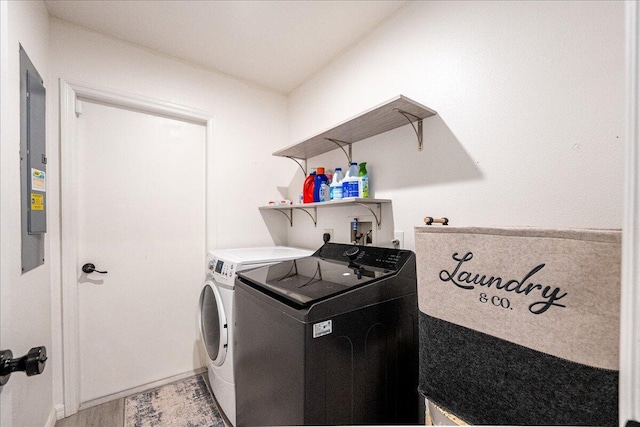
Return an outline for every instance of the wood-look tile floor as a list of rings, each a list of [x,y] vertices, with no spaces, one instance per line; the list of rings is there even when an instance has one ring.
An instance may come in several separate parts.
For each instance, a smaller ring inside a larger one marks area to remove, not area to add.
[[[55,427],[124,427],[124,397],[116,400],[83,410],[69,417],[56,421]]]

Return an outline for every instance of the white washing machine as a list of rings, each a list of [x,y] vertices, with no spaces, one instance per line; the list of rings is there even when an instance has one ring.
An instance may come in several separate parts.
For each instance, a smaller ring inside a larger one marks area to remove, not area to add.
[[[207,277],[200,298],[200,330],[207,356],[207,368],[212,391],[223,413],[234,426],[236,423],[236,410],[235,379],[233,359],[233,326],[234,320],[233,311],[234,285],[236,273],[242,271],[283,261],[309,256],[314,252],[308,250],[278,246],[269,247],[215,250],[208,252],[206,266]]]

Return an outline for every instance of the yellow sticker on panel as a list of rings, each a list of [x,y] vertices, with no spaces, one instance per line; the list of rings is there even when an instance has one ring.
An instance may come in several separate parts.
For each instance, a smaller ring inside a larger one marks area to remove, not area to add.
[[[35,191],[39,191],[44,192],[46,191],[46,175],[45,171],[39,170],[40,169],[31,168],[31,189]]]
[[[44,194],[31,193],[31,210],[34,211],[43,211],[44,209]]]

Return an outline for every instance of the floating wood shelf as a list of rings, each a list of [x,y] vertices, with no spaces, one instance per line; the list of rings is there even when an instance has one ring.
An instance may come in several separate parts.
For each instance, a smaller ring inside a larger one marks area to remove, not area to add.
[[[435,111],[404,96],[400,95],[392,99],[315,136],[293,145],[275,152],[274,156],[286,157],[295,160],[303,170],[306,176],[306,160],[333,150],[340,147],[347,157],[350,163],[352,159],[351,152],[351,144],[394,129],[404,125],[411,124],[417,136],[420,150],[422,150],[422,119],[438,114]],[[297,160],[304,160],[304,166]]]
[[[353,206],[358,205],[366,208],[372,213],[376,220],[379,229],[382,223],[382,204],[391,203],[390,199],[374,199],[352,198],[323,202],[301,204],[289,205],[270,205],[258,207],[261,210],[275,210],[285,215],[289,221],[291,227],[293,224],[293,210],[299,210],[304,211],[313,221],[315,226],[317,226],[317,208],[324,208],[340,206]],[[370,205],[375,205],[377,208],[377,212],[371,209]]]

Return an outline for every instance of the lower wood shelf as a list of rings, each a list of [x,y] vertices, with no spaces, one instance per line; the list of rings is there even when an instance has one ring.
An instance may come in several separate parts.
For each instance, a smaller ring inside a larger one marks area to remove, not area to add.
[[[288,205],[270,205],[258,207],[261,210],[275,210],[285,215],[289,221],[291,227],[293,224],[293,210],[300,210],[306,213],[312,220],[317,227],[317,209],[322,208],[356,206],[361,206],[369,210],[375,218],[379,229],[382,223],[382,204],[391,203],[391,200],[387,199],[351,198],[345,198],[345,199],[322,202]],[[376,211],[371,209],[371,205],[376,206]]]

